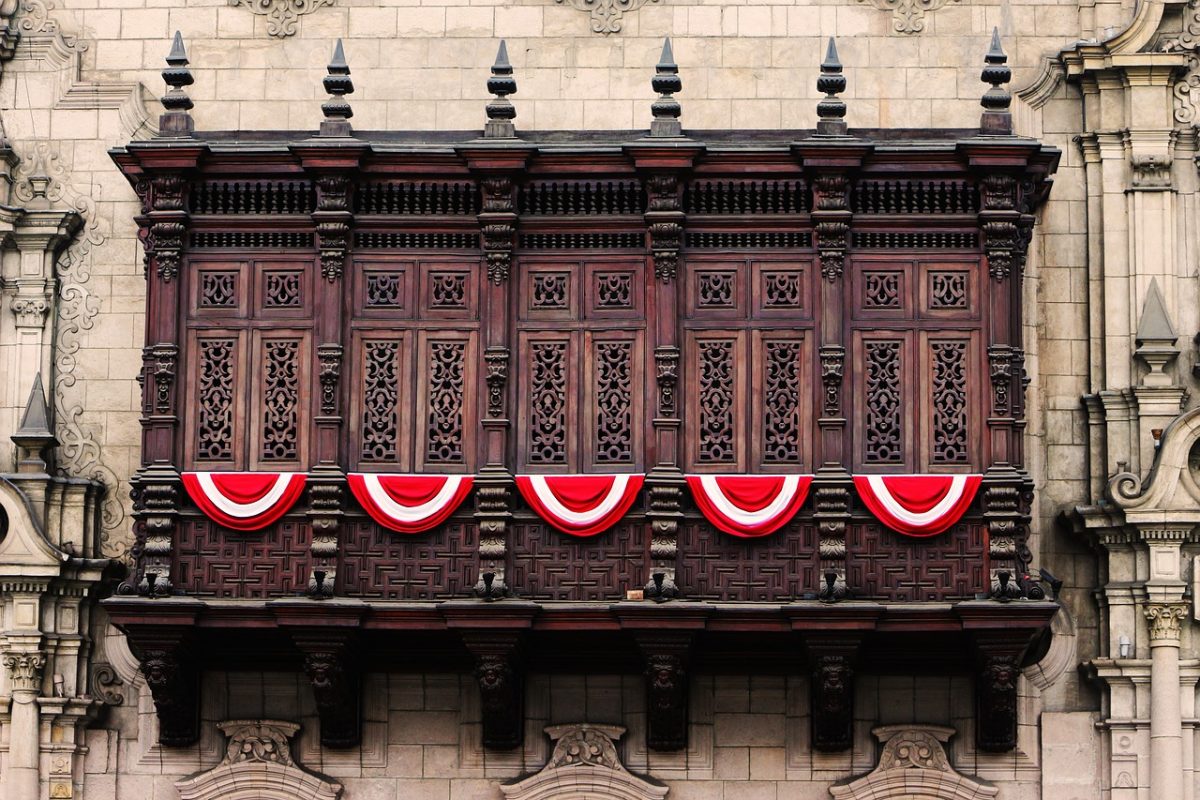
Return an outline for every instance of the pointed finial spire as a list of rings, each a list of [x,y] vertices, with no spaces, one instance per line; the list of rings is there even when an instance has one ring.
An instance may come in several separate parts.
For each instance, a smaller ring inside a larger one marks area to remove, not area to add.
[[[681,107],[673,95],[682,90],[682,83],[678,73],[678,66],[675,62],[670,38],[666,36],[661,54],[652,83],[653,90],[661,95],[652,104],[652,120],[650,137],[675,137],[682,136],[682,129],[680,121]]]
[[[484,138],[515,138],[515,128],[513,121],[516,115],[516,109],[506,96],[517,93],[517,85],[513,75],[514,71],[509,59],[505,40],[501,40],[495,62],[491,68],[491,76],[487,82],[487,90],[496,97],[486,105],[487,120],[484,132]]]
[[[30,473],[41,473],[47,471],[47,464],[45,458],[47,449],[57,444],[57,440],[49,426],[49,412],[40,372],[35,377],[31,391],[18,429],[10,438],[19,448],[17,472]]]
[[[1141,378],[1141,385],[1148,387],[1175,387],[1175,376],[1164,371],[1177,357],[1181,350],[1176,345],[1178,335],[1172,323],[1157,281],[1152,277],[1136,333],[1137,348],[1133,353],[1149,367],[1149,372]]]
[[[353,116],[352,108],[344,98],[345,95],[353,93],[354,89],[344,52],[342,40],[339,38],[336,43],[332,58],[327,68],[328,74],[323,80],[324,88],[331,98],[321,105],[321,109],[325,119],[321,122],[319,136],[350,136],[352,128],[348,120]]]
[[[818,91],[825,93],[825,97],[819,101],[817,106],[818,120],[815,133],[821,136],[846,136],[848,129],[844,119],[847,109],[845,102],[836,96],[846,90],[847,82],[838,54],[834,38],[830,36],[824,61],[820,65],[821,70],[817,83]]]
[[[1011,102],[1011,94],[1002,86],[1011,80],[1011,69],[1006,65],[1007,57],[1003,50],[998,30],[994,26],[990,47],[985,57],[985,63],[980,80],[991,85],[980,100],[984,111],[981,116],[981,133],[987,135],[1011,135],[1013,131],[1011,113],[1009,109]]]
[[[169,89],[161,99],[165,112],[160,116],[159,127],[160,136],[190,136],[194,130],[194,121],[189,113],[194,104],[183,88],[193,84],[194,80],[188,66],[189,62],[181,33],[176,30],[170,52],[166,58],[167,68],[162,71],[162,76]]]

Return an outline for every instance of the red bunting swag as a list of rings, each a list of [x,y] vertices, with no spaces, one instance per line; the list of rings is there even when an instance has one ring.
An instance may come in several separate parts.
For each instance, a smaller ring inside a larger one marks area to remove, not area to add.
[[[580,537],[594,536],[613,526],[631,507],[643,483],[644,475],[619,474],[615,475],[520,475],[516,477],[517,487],[528,505],[552,526],[565,533]]]
[[[791,475],[687,475],[686,479],[697,506],[711,524],[723,532],[739,537],[750,538],[767,536],[785,525],[798,511],[806,499],[813,476]]]
[[[981,475],[855,475],[854,480],[856,488],[865,505],[884,525],[900,533],[915,537],[931,537],[946,531],[958,521],[973,501],[982,479]]]
[[[351,473],[347,476],[351,492],[369,516],[382,526],[396,532],[410,534],[420,533],[434,528],[443,523],[462,503],[470,492],[473,484],[473,478],[469,476],[449,476],[402,474]]]
[[[184,472],[182,478],[186,491],[198,508],[210,519],[227,528],[243,531],[254,531],[268,526],[280,519],[298,500],[305,486],[306,475],[302,473],[244,472]]]

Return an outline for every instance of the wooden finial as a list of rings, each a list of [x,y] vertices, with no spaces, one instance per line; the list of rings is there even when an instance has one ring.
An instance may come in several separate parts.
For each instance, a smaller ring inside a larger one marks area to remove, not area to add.
[[[829,37],[826,56],[820,67],[821,71],[817,83],[818,91],[825,93],[825,97],[819,101],[817,106],[818,120],[816,130],[818,136],[846,136],[848,129],[844,118],[847,110],[846,103],[836,96],[846,90],[847,82],[838,54],[834,38]]]
[[[981,76],[982,81],[991,85],[980,100],[984,110],[981,116],[980,130],[983,135],[1011,135],[1013,131],[1012,118],[1010,107],[1012,98],[1010,92],[1002,86],[1011,80],[1011,69],[1006,65],[1007,57],[1002,48],[998,28],[994,28],[989,50],[985,56],[985,64]]]
[[[323,80],[324,89],[331,97],[320,108],[325,118],[321,123],[319,136],[349,136],[352,130],[349,120],[353,115],[352,107],[343,97],[354,92],[354,88],[350,75],[350,70],[345,57],[342,40],[337,39],[332,59],[327,68],[328,73]]]
[[[673,95],[682,90],[682,83],[678,73],[678,66],[675,62],[670,38],[666,37],[652,84],[652,89],[660,95],[652,105],[652,121],[650,133],[651,137],[677,137],[683,135],[680,119],[681,107]]]
[[[513,121],[516,115],[515,107],[506,97],[517,92],[517,86],[513,74],[514,70],[509,60],[505,41],[501,39],[495,62],[491,68],[491,75],[487,82],[487,90],[496,97],[486,105],[487,120],[483,138],[515,138],[515,127]]]
[[[183,88],[192,85],[194,80],[188,66],[189,62],[181,33],[176,31],[174,37],[172,47],[166,59],[168,67],[162,71],[162,76],[169,89],[161,99],[164,110],[159,122],[159,135],[181,137],[190,136],[194,130],[194,120],[188,112],[195,106]]]

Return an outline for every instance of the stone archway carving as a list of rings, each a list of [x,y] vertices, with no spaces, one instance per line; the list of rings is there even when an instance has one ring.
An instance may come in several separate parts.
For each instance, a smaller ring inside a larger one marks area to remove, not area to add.
[[[632,775],[620,762],[614,743],[626,732],[622,727],[581,723],[546,727],[545,731],[556,744],[549,761],[541,771],[520,781],[500,786],[506,800],[564,800],[585,797],[591,800],[663,800],[670,788]]]
[[[929,725],[895,725],[873,728],[873,733],[884,745],[878,765],[871,773],[844,784],[832,786],[830,791],[835,800],[989,800],[998,794],[998,788],[961,774],[951,767],[943,745],[956,733],[953,728]]]
[[[290,740],[300,728],[296,723],[271,720],[235,720],[220,723],[218,727],[230,738],[222,763],[211,769],[175,784],[182,800],[338,800],[343,787],[297,765],[291,755]]]

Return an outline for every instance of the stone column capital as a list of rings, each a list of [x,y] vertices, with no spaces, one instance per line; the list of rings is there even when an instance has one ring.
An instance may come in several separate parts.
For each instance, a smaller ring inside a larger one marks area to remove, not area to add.
[[[1188,615],[1188,605],[1184,603],[1155,603],[1147,605],[1144,609],[1144,614],[1150,624],[1150,636],[1151,646],[1163,645],[1179,647],[1182,622]]]
[[[11,652],[4,655],[2,662],[8,672],[11,690],[15,693],[20,692],[36,692],[40,691],[42,679],[42,671],[46,662],[45,654],[40,651],[30,652]]]

